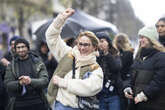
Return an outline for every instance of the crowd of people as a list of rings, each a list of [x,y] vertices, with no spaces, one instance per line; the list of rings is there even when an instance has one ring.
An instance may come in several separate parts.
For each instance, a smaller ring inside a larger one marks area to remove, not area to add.
[[[69,39],[68,42],[63,40],[60,35],[64,24],[67,19],[75,13],[74,9],[68,8],[56,17],[46,31],[46,41],[41,42],[38,46],[36,50],[32,50],[28,41],[22,37],[16,36],[12,37],[10,41],[10,50],[0,59],[0,110],[75,110],[81,110],[79,104],[79,97],[87,97],[96,96],[99,101],[99,110],[164,110],[165,108],[165,63],[165,17],[160,18],[155,24],[155,26],[146,26],[139,30],[138,37],[139,44],[136,53],[134,48],[131,45],[128,35],[124,33],[117,33],[113,40],[107,32],[98,32],[94,33],[90,31],[81,32],[75,39]],[[90,75],[84,79],[86,74]],[[89,110],[95,110],[94,108]]]

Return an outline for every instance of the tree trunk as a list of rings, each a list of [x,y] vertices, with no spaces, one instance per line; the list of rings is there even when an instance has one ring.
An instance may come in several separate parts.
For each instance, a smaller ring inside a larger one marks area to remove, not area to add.
[[[24,12],[22,7],[20,7],[18,11],[18,27],[20,36],[21,36],[25,35],[23,34],[24,22]]]

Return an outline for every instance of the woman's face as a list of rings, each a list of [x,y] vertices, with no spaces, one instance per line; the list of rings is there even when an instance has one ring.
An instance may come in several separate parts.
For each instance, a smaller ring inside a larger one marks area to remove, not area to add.
[[[159,34],[159,36],[165,36],[165,22],[163,21],[158,21],[156,24],[156,28]]]
[[[109,50],[109,46],[107,40],[105,39],[100,39],[99,45],[99,49],[105,52],[107,52]]]
[[[42,54],[47,54],[48,53],[48,49],[47,45],[42,45],[40,49]]]
[[[86,56],[95,51],[95,47],[93,46],[91,41],[87,36],[83,36],[78,39],[78,44],[77,45],[81,55],[84,56]]]
[[[139,43],[140,41],[140,47],[143,48],[147,48],[151,47],[151,43],[148,38],[144,37],[145,36],[140,36]]]

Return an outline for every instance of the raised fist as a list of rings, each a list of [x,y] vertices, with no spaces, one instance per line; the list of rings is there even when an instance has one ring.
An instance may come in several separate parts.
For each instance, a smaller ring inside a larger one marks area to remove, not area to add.
[[[66,19],[72,15],[74,14],[75,10],[71,8],[68,8],[63,12],[60,14],[62,15],[64,19]]]

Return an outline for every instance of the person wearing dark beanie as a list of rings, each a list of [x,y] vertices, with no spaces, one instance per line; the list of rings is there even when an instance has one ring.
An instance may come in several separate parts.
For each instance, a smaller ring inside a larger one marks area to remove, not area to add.
[[[96,35],[99,39],[102,39],[103,38],[107,40],[110,45],[112,43],[112,39],[111,41],[109,34],[108,36],[108,33],[104,32],[97,32]]]
[[[7,67],[9,63],[10,65],[10,62],[13,58],[15,55],[15,51],[14,47],[15,41],[19,38],[21,37],[19,36],[14,36],[10,39],[9,43],[10,47],[10,50],[4,54],[4,55],[0,62],[6,67],[6,65]]]
[[[108,42],[109,52],[113,55],[117,54],[118,52],[114,47],[112,44],[112,41],[109,35],[107,34],[109,33],[103,32],[97,32],[96,35],[99,39],[104,39]]]
[[[120,59],[118,55],[117,56],[118,51],[116,50],[112,44],[112,42],[109,35],[107,33],[103,32],[100,32],[96,33],[96,35],[99,39],[99,56],[97,57],[97,61],[101,67],[103,71],[104,76],[103,87],[102,91],[98,94],[99,102],[100,100],[99,106],[100,104],[100,109],[98,110],[121,110],[120,107],[120,100],[118,90],[118,86],[119,84],[117,82],[118,77],[121,66]]]
[[[156,25],[155,25],[159,34],[159,42],[165,46],[165,17],[160,18],[157,22]]]
[[[6,72],[5,73],[6,69],[6,68],[10,63],[14,57],[15,55],[14,47],[15,41],[16,40],[20,37],[18,36],[13,36],[10,40],[9,42],[10,50],[6,52],[2,58],[0,60],[1,67],[1,71],[0,72],[2,76],[2,80],[4,81],[4,77]],[[5,110],[2,108],[5,108],[8,103],[8,95],[7,91],[6,91],[3,83],[2,82],[3,88],[3,92],[4,93],[0,94],[0,110]]]
[[[9,44],[11,45],[13,41],[18,40],[16,39],[20,38],[20,36],[13,36],[10,40]]]

